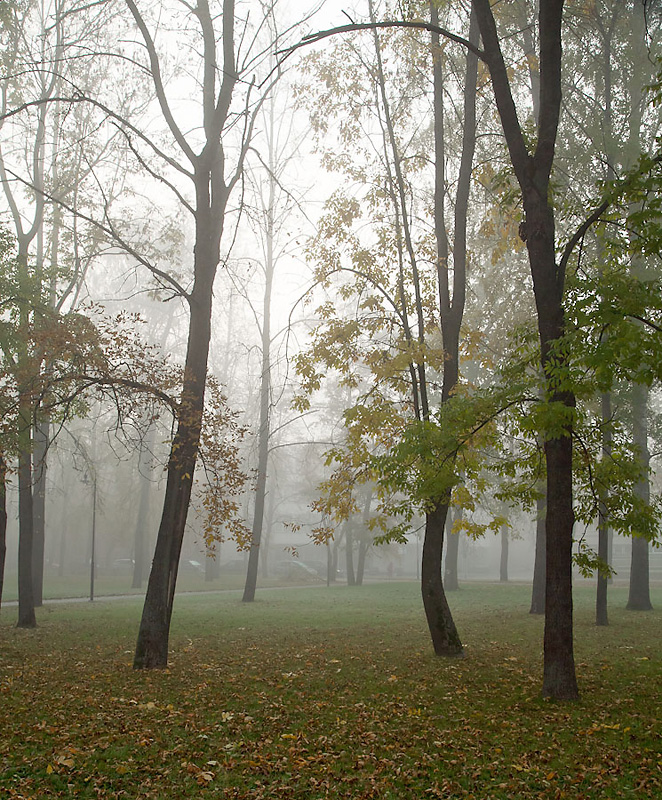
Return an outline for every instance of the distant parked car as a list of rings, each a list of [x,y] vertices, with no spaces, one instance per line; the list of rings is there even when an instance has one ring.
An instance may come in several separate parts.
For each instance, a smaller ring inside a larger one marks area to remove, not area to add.
[[[325,581],[327,580],[328,572],[328,566],[326,561],[309,560],[305,563],[317,572],[318,576]],[[342,570],[336,569],[335,579],[338,580],[343,578],[344,574]]]
[[[321,580],[317,570],[298,560],[292,558],[292,560],[277,562],[274,568],[274,572],[276,576],[282,579],[290,581],[316,581]]]
[[[180,571],[191,573],[200,573],[204,574],[205,570],[204,566],[197,560],[186,559],[181,561],[179,567]]]
[[[235,559],[219,565],[219,574],[241,574],[246,572],[247,564],[244,560]]]

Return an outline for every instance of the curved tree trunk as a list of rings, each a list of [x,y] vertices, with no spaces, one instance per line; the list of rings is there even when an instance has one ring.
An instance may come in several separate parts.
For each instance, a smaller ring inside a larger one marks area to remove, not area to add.
[[[447,602],[441,578],[441,565],[444,537],[444,530],[448,505],[438,505],[433,511],[427,514],[421,566],[421,584],[424,607],[435,654],[442,656],[462,656],[463,647]]]
[[[224,172],[225,156],[222,140],[237,79],[234,42],[235,0],[224,0],[222,18],[222,71],[218,67],[217,36],[208,0],[197,0],[195,15],[199,23],[203,49],[202,64],[201,103],[203,115],[204,145],[197,154],[174,120],[161,78],[159,59],[154,42],[134,0],[125,0],[141,33],[149,58],[154,86],[162,113],[173,137],[193,168],[195,235],[192,291],[186,295],[189,311],[189,325],[181,395],[177,416],[177,427],[169,455],[164,503],[134,657],[134,668],[163,668],[167,666],[169,633],[178,568],[197,458],[203,415],[211,330],[213,286],[220,258],[220,247],[229,192],[240,176],[245,149],[239,159],[236,171],[227,183]],[[220,85],[217,90],[216,82],[220,72]]]
[[[198,293],[194,291],[190,308],[189,341],[185,370],[185,377],[178,423],[169,458],[164,503],[139,631],[134,659],[134,668],[165,668],[167,664],[170,625],[180,556],[188,511],[202,420],[208,351],[210,338],[211,290]],[[207,266],[207,271],[216,271],[213,259]]]

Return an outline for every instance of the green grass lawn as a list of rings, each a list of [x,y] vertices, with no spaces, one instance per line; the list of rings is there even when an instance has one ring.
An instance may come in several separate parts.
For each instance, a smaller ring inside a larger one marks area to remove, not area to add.
[[[69,598],[89,598],[90,586],[89,574],[81,574],[62,576],[46,573],[44,580],[43,594],[45,600]],[[206,582],[204,574],[181,571],[178,577],[177,584],[177,592],[221,591],[244,588],[245,581],[244,574],[233,573],[225,574],[214,580]],[[109,596],[134,594],[144,596],[147,580],[141,589],[133,589],[131,574],[99,574],[95,579],[94,591],[95,599]],[[6,578],[2,599],[3,602],[14,602],[18,599],[17,573],[11,573]],[[293,582],[273,576],[266,578],[260,576],[259,585],[265,587],[284,585],[292,586]],[[322,585],[325,581],[311,578],[309,583]]]
[[[461,660],[437,659],[431,654],[417,585],[398,582],[368,586],[263,590],[254,604],[241,605],[239,593],[179,597],[172,625],[170,669],[164,672],[135,672],[130,666],[142,602],[137,598],[94,604],[51,605],[40,610],[38,630],[15,630],[15,609],[5,607],[0,618],[0,797],[5,798],[250,798],[416,798],[588,798],[662,798],[661,678],[661,612],[625,612],[625,590],[610,590],[610,628],[597,629],[593,623],[593,589],[581,585],[576,594],[576,659],[582,697],[578,703],[561,704],[540,700],[542,620],[528,615],[528,586],[468,585],[450,598],[468,654]],[[662,608],[662,590],[654,590],[655,608]]]

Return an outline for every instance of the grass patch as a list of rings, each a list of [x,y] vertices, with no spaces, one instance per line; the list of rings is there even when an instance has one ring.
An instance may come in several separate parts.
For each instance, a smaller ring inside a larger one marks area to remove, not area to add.
[[[580,586],[576,600],[576,653],[582,700],[572,705],[540,700],[542,620],[528,615],[528,586],[468,585],[450,598],[468,653],[462,660],[440,660],[431,655],[417,585],[398,582],[360,587],[263,590],[254,604],[244,606],[236,593],[180,597],[176,604],[171,640],[171,666],[167,672],[134,672],[130,665],[142,602],[136,598],[96,604],[48,606],[39,612],[40,627],[32,632],[13,628],[14,610],[3,610],[0,625],[0,792],[2,798],[306,798],[476,798],[659,798],[662,794],[660,710],[660,612],[625,612],[625,590],[611,590],[610,628],[600,630],[593,625],[593,589]],[[653,595],[656,607],[662,606],[662,590]]]

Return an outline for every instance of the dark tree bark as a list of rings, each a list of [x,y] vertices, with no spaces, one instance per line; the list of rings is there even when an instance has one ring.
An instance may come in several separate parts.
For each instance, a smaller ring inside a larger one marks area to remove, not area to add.
[[[531,606],[529,614],[545,614],[545,586],[546,564],[546,503],[544,495],[539,495],[536,506],[536,528],[535,551]]]
[[[443,547],[445,521],[447,506],[440,506],[432,512],[426,515],[426,526],[421,565],[421,583],[425,612],[435,654],[447,656],[463,655],[463,647],[452,616],[441,581],[441,566]]]
[[[650,500],[650,490],[648,474],[650,461],[650,456],[648,448],[648,408],[648,389],[639,383],[632,386],[632,406],[633,440],[639,454],[642,476],[635,488],[635,492],[638,498],[648,504]],[[649,566],[649,544],[645,538],[632,531],[631,562],[628,600],[626,608],[630,610],[651,610]]]
[[[549,184],[558,127],[561,99],[561,28],[563,0],[539,0],[540,78],[540,112],[535,153],[529,153],[518,118],[493,14],[489,0],[472,0],[478,19],[496,102],[513,168],[521,190],[525,218],[520,230],[527,247],[534,289],[546,397],[550,410],[561,413],[561,433],[544,441],[547,471],[546,576],[543,695],[559,699],[576,699],[578,695],[573,652],[572,583],[572,536],[574,521],[572,485],[572,437],[575,397],[556,380],[551,369],[553,355],[560,375],[564,370],[565,355],[554,348],[564,334],[564,314],[563,299],[565,276],[562,264],[556,261],[554,211],[549,198]]]
[[[134,667],[145,669],[167,667],[170,626],[178,568],[196,463],[202,420],[211,329],[213,285],[220,258],[220,245],[229,193],[239,173],[227,184],[224,172],[224,152],[222,137],[237,79],[234,44],[234,0],[224,0],[222,20],[223,69],[220,88],[217,93],[216,82],[218,73],[214,24],[207,0],[198,0],[195,12],[201,27],[203,46],[202,98],[205,140],[201,152],[196,154],[175,122],[160,77],[160,67],[153,40],[133,0],[125,0],[140,30],[148,52],[153,80],[161,109],[175,140],[193,167],[191,176],[195,192],[193,211],[195,220],[194,277],[192,290],[188,294],[189,324],[183,383],[175,434],[168,463],[165,498],[134,657]]]

